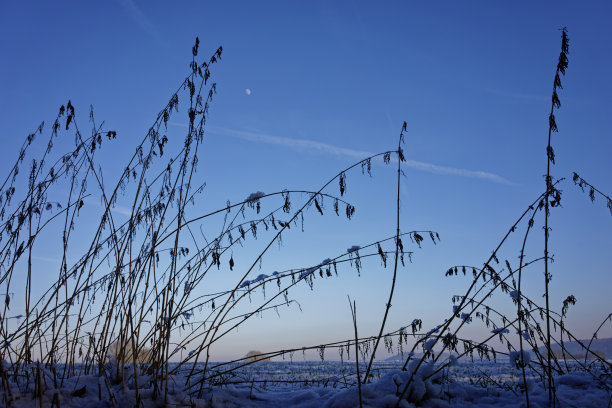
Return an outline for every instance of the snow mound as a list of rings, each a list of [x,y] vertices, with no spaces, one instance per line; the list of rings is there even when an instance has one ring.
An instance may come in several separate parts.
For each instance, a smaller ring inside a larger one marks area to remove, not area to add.
[[[265,195],[263,192],[259,191],[252,193],[244,200],[247,202],[254,202],[260,199]]]

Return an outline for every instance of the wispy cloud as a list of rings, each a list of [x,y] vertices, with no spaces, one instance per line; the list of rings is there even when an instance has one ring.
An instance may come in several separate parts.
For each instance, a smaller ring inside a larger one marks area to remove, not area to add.
[[[132,212],[131,208],[123,207],[125,206],[117,205],[116,204],[110,208],[111,213],[116,214],[127,216],[131,216]],[[107,207],[98,200],[94,199],[85,199],[85,204],[93,205],[94,206],[98,208],[104,209]]]
[[[274,136],[262,133],[225,128],[213,127],[209,127],[209,133],[232,137],[257,143],[263,143],[281,146],[301,151],[307,150],[325,154],[348,157],[356,159],[363,159],[375,153],[370,152],[335,146],[325,143],[304,139],[298,139]],[[496,174],[479,170],[472,170],[447,166],[442,166],[430,163],[414,160],[407,159],[405,165],[413,169],[430,173],[480,179],[507,185],[514,185],[516,184]],[[181,127],[186,127],[186,125],[174,122],[169,122],[169,124]]]
[[[59,258],[48,257],[36,255],[32,255],[32,258],[36,260],[40,260],[41,261],[50,263],[59,264],[61,261],[61,259]]]
[[[261,133],[223,128],[213,127],[209,127],[209,133],[217,134],[225,136],[229,136],[253,142],[278,145],[301,151],[308,150],[323,153],[360,159],[372,155],[372,153],[365,151],[361,151],[348,148],[338,147],[329,144],[305,139],[298,139],[273,136]]]
[[[510,181],[500,176],[493,173],[477,170],[471,170],[437,165],[429,163],[406,159],[406,164],[408,167],[427,172],[446,175],[451,175],[472,178],[481,179],[507,185],[516,185],[516,183]]]
[[[155,39],[159,44],[163,43],[162,39],[159,33],[152,22],[149,19],[135,3],[134,0],[118,0],[119,4],[127,11],[130,16],[143,31]]]

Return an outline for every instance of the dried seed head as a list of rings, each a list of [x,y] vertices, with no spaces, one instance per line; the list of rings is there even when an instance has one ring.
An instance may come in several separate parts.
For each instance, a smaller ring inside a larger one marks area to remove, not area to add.
[[[321,207],[318,202],[316,198],[315,197],[314,201],[316,208],[321,215],[323,215],[323,212]]]
[[[339,177],[339,187],[341,195],[342,197],[346,189],[346,176],[344,172],[342,172]]]

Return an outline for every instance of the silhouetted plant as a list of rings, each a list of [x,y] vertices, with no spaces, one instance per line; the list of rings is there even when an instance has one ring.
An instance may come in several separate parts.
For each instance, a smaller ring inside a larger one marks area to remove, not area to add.
[[[553,182],[550,169],[551,164],[555,164],[555,156],[553,148],[551,144],[551,136],[553,132],[558,132],[554,111],[560,108],[561,104],[558,95],[558,89],[562,89],[562,85],[560,75],[564,75],[568,65],[569,40],[565,26],[562,30],[562,39],[561,50],[556,69],[553,86],[551,109],[549,116],[549,125],[547,151],[546,191],[544,199],[545,218],[544,227],[544,252],[545,262],[544,266],[545,288],[546,314],[546,343],[547,351],[549,404],[552,404],[554,395],[551,360],[552,356],[550,326],[549,289],[549,284],[551,275],[548,269],[549,261],[548,245],[549,241],[549,227],[548,223],[549,213],[549,205],[553,207],[560,204],[561,196],[560,191],[554,188]]]
[[[221,46],[206,60],[198,63],[199,41],[196,37],[189,72],[143,136],[112,189],[104,181],[98,153],[119,134],[96,123],[92,107],[89,113],[91,137],[80,131],[77,111],[70,101],[62,107],[48,133],[47,148],[41,156],[32,160],[29,147],[44,135],[44,123],[26,138],[0,189],[0,284],[7,286],[0,322],[0,359],[10,362],[8,370],[0,363],[4,402],[9,406],[13,397],[9,376],[37,379],[36,397],[42,396],[41,371],[52,370],[55,389],[61,387],[67,376],[97,374],[112,403],[117,403],[112,386],[134,380],[136,404],[141,400],[140,387],[153,387],[153,397],[166,403],[173,374],[189,371],[183,388],[192,397],[202,397],[205,388],[231,384],[266,385],[267,379],[239,378],[236,370],[271,358],[310,352],[325,360],[326,351],[337,349],[341,360],[355,358],[356,369],[341,380],[299,379],[285,381],[301,385],[360,387],[381,373],[374,365],[381,341],[387,354],[397,350],[411,376],[406,382],[397,382],[397,407],[411,392],[415,376],[424,364],[434,367],[424,380],[446,369],[446,377],[454,359],[439,360],[450,350],[459,358],[495,360],[506,355],[521,372],[522,381],[514,387],[498,382],[482,371],[478,384],[507,388],[530,404],[527,373],[547,383],[550,401],[554,401],[554,376],[577,367],[595,378],[600,367],[608,371],[612,365],[575,337],[563,324],[570,306],[578,302],[572,294],[565,297],[559,314],[549,307],[549,207],[560,206],[562,180],[551,177],[551,166],[556,160],[550,137],[558,128],[554,113],[561,105],[558,93],[568,62],[568,36],[563,28],[561,49],[554,80],[548,128],[546,190],[528,205],[481,266],[456,264],[447,269],[444,276],[470,280],[466,292],[452,296],[452,313],[441,323],[423,331],[424,322],[417,316],[398,329],[384,332],[396,289],[399,262],[412,261],[411,246],[420,248],[430,240],[435,244],[441,240],[436,231],[402,231],[400,224],[400,186],[407,122],[402,125],[396,149],[369,156],[338,172],[315,191],[287,189],[271,193],[253,192],[243,200],[201,215],[194,206],[204,187],[194,181],[209,111],[216,89],[211,70],[222,57]],[[360,276],[367,261],[389,266],[390,255],[394,257],[391,284],[379,331],[373,336],[358,337],[355,302],[349,300],[354,329],[348,340],[266,352],[219,364],[210,360],[210,348],[254,316],[278,312],[282,307],[302,307],[291,295],[298,284],[313,290],[323,281],[353,268]],[[309,213],[330,216],[329,201],[338,217],[341,210],[350,221],[357,210],[348,200],[347,177],[352,170],[372,177],[372,160],[380,157],[385,165],[397,158],[395,232],[382,237],[365,237],[344,252],[319,261],[268,274],[254,272],[273,245],[282,246],[283,233],[303,230]],[[31,291],[35,273],[31,259],[46,231],[57,234],[62,250],[54,284],[41,294]],[[541,305],[523,292],[523,271],[544,264],[545,304]],[[527,240],[538,215],[544,213],[544,256],[528,259]],[[224,290],[205,294],[206,278],[211,269],[238,273]],[[84,211],[92,228],[86,248],[74,262],[75,230]],[[508,261],[516,253],[504,254],[510,236],[524,227],[518,265]],[[188,123],[185,138],[178,138],[168,131],[169,121],[181,111]],[[574,173],[573,181],[594,200],[597,194],[604,198],[612,213],[611,198]],[[460,336],[466,324],[482,324],[488,333],[481,342]],[[243,259],[238,248],[260,240],[262,248],[253,259]],[[490,301],[500,293],[517,314],[509,318]],[[56,154],[57,139],[65,135],[74,138],[74,147]],[[584,362],[568,351],[564,337],[584,348]],[[113,208],[126,202],[129,214],[126,222],[117,221]],[[15,311],[15,296],[24,296],[25,316],[7,316]],[[219,218],[220,232],[210,233],[203,223]],[[92,199],[100,197],[101,214],[90,216]],[[511,330],[518,332],[519,348],[511,343]],[[551,351],[555,342],[561,348],[562,360]],[[340,195],[327,190],[337,183]],[[609,314],[597,329],[594,338],[609,319]],[[32,364],[38,354],[41,365]],[[499,340],[502,350],[491,345]],[[558,338],[550,331],[560,329]]]
[[[575,185],[577,185],[583,192],[588,190],[588,194],[591,202],[595,202],[596,193],[602,197],[606,200],[606,205],[612,216],[612,198],[598,189],[580,176],[574,171],[572,179]]]

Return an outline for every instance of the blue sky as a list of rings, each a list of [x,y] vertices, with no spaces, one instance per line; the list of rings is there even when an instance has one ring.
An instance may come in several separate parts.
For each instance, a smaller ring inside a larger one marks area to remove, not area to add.
[[[608,194],[612,193],[609,117],[612,89],[609,73],[612,56],[609,2],[382,2],[178,2],[174,3],[119,0],[104,2],[64,2],[3,1],[0,7],[0,71],[2,142],[1,160],[7,170],[25,136],[43,120],[51,123],[60,105],[71,99],[85,128],[90,103],[95,108],[96,117],[118,133],[116,146],[108,146],[104,175],[109,181],[118,178],[122,163],[187,73],[194,37],[200,36],[200,54],[211,54],[222,44],[224,57],[212,72],[219,91],[211,109],[199,176],[207,185],[201,210],[221,208],[227,199],[235,203],[255,191],[274,192],[285,188],[315,190],[337,171],[370,154],[395,148],[402,121],[408,122],[405,174],[402,191],[402,230],[431,229],[439,233],[443,242],[416,252],[413,264],[402,270],[388,329],[394,329],[419,317],[430,327],[446,318],[451,308],[450,296],[462,293],[469,281],[444,279],[444,271],[454,264],[482,265],[517,216],[544,189],[545,150],[553,75],[560,48],[560,27],[567,26],[570,38],[569,68],[560,95],[562,106],[556,117],[560,132],[552,137],[557,159],[553,175],[567,178],[563,208],[553,211],[552,228],[554,306],[571,293],[579,300],[568,321],[583,338],[610,312],[612,218],[601,199],[592,204],[569,180],[574,170]],[[373,334],[382,315],[392,272],[374,261],[358,280],[353,277],[326,281],[317,291],[299,290],[294,293],[304,312],[292,310],[248,324],[215,350],[219,358],[242,354],[250,348],[271,349],[316,344],[350,337],[352,329],[346,295],[356,298],[360,315],[360,333]],[[349,174],[349,193],[357,208],[356,219],[348,222],[310,212],[304,236],[294,233],[285,239],[286,247],[263,262],[271,270],[311,264],[338,253],[355,244],[361,245],[394,234],[394,171],[376,163],[372,178]],[[532,292],[541,293],[541,271],[535,267]],[[177,118],[169,127],[179,134],[185,123]],[[516,260],[519,247],[515,244],[505,256]],[[252,339],[253,347],[243,345],[245,333]],[[220,286],[229,278],[216,277]]]

